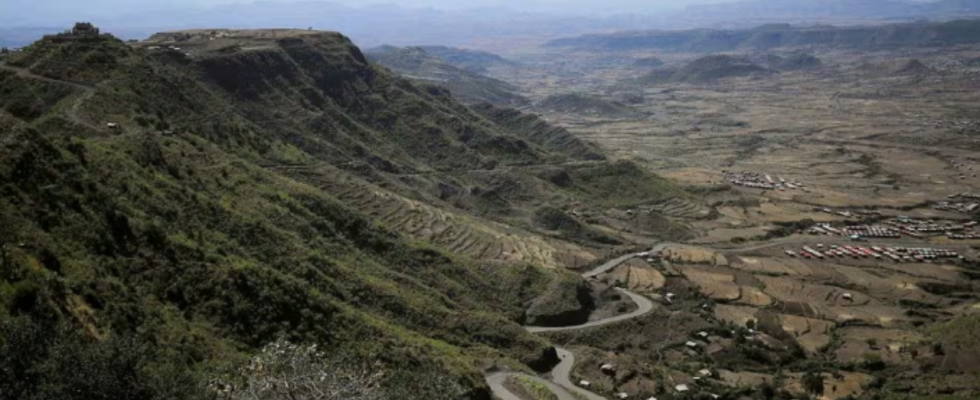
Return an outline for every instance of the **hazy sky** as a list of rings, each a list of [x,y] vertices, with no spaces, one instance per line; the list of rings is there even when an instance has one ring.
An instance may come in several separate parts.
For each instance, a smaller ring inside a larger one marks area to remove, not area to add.
[[[91,17],[140,13],[156,9],[191,8],[203,8],[234,3],[267,2],[319,2],[340,4],[351,7],[369,6],[379,4],[390,4],[415,8],[420,7],[444,9],[468,9],[495,6],[520,11],[529,11],[584,14],[630,12],[654,12],[666,9],[674,9],[693,4],[728,2],[734,0],[85,0],[0,0],[0,22],[7,24],[19,22],[24,23],[73,15]]]

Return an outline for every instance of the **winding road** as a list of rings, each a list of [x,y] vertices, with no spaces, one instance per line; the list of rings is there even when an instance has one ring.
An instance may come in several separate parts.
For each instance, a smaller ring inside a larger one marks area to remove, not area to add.
[[[560,361],[551,371],[551,380],[536,376],[513,372],[497,372],[486,376],[486,382],[496,396],[502,400],[523,400],[503,387],[507,377],[516,376],[525,377],[544,385],[552,391],[559,400],[608,400],[571,382],[571,372],[575,363],[574,355],[566,349],[556,348]],[[637,304],[637,311],[579,325],[563,327],[537,327],[529,326],[524,328],[531,333],[542,333],[586,329],[620,322],[646,315],[654,309],[654,303],[648,298],[621,288],[616,288]],[[691,246],[732,253],[739,253],[759,250],[772,247],[784,246],[821,240],[833,240],[834,238],[820,238],[804,236],[777,239],[768,243],[745,246],[738,248],[723,248],[713,249],[709,247],[696,245]],[[607,272],[638,256],[635,252],[615,258],[581,275],[585,278],[592,278]],[[883,240],[882,242],[898,245],[925,244],[920,242],[898,239],[900,240]],[[668,243],[660,243],[653,247],[652,253],[659,252],[670,246],[687,246],[682,244]]]
[[[551,381],[535,376],[520,373],[504,372],[493,373],[485,377],[487,383],[495,395],[502,400],[523,400],[505,388],[504,384],[508,377],[515,376],[525,377],[544,385],[552,391],[559,400],[607,400],[605,397],[598,395],[576,385],[571,380],[571,372],[575,363],[574,355],[566,349],[556,348],[560,362],[551,371]],[[654,309],[654,304],[650,299],[618,287],[617,290],[626,295],[638,305],[637,309],[633,312],[579,325],[563,327],[534,327],[530,326],[525,328],[529,333],[541,333],[584,329],[607,325],[639,317],[649,313]],[[583,274],[583,278],[591,278],[612,270],[637,255],[631,253],[609,261],[590,271]]]
[[[20,78],[37,80],[60,85],[66,85],[82,91],[84,93],[77,97],[65,113],[69,120],[77,124],[93,129],[97,129],[96,126],[80,117],[79,112],[83,103],[89,100],[95,95],[96,91],[94,87],[79,83],[55,79],[35,74],[28,69],[15,67],[0,62],[0,70],[4,70],[15,73]]]

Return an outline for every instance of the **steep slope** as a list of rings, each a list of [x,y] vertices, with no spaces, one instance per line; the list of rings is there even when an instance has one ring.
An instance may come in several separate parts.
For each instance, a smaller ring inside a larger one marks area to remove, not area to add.
[[[512,132],[520,132],[531,141],[549,150],[566,154],[576,159],[596,161],[607,159],[597,147],[576,137],[565,129],[551,125],[535,115],[522,113],[513,109],[499,107],[486,103],[473,106],[474,110],[500,126],[504,127]]]
[[[344,146],[326,147],[327,132],[298,139],[283,119],[265,119],[257,104],[275,85],[254,75],[280,68],[291,90],[304,90],[299,82],[310,79],[304,98],[330,102],[337,119],[309,119],[314,127],[329,121],[356,133],[358,123],[339,110],[366,107],[367,93],[388,78],[373,71],[343,36],[322,33],[237,57],[212,55],[191,61],[181,53],[154,54],[131,49],[111,37],[53,38],[35,44],[4,68],[3,86],[19,93],[49,86],[28,113],[6,102],[0,114],[0,140],[4,259],[0,317],[30,316],[70,322],[98,338],[137,331],[141,338],[173,349],[178,364],[211,361],[222,354],[260,346],[282,335],[295,341],[310,341],[385,362],[391,369],[424,366],[463,382],[475,397],[486,397],[476,360],[496,353],[536,368],[546,368],[552,359],[544,341],[528,335],[517,325],[525,307],[554,275],[534,268],[502,266],[491,268],[414,243],[340,203],[332,194],[262,166],[289,160],[313,159],[312,153],[329,158]],[[433,141],[472,154],[475,166],[494,156],[478,153],[489,142],[517,142],[485,131],[472,133],[469,143],[445,135]],[[507,148],[504,156],[537,157],[541,152]],[[300,70],[304,62],[317,64],[323,76]],[[440,162],[439,152],[430,152],[427,161]],[[123,129],[102,128],[112,120]],[[377,135],[364,140],[397,140]],[[399,121],[406,131],[415,122]],[[305,154],[290,141],[312,151]],[[418,161],[402,157],[405,166]],[[454,106],[447,100],[434,106]],[[265,129],[263,123],[283,130]]]
[[[504,105],[518,105],[526,103],[526,99],[517,94],[518,88],[505,82],[488,77],[462,66],[458,66],[453,63],[432,55],[422,48],[416,47],[399,48],[388,46],[370,49],[367,53],[371,60],[409,78],[424,82],[436,84],[445,87],[462,101],[470,103],[479,102],[487,102]]]
[[[475,111],[459,103],[440,87],[414,84],[372,64],[341,34],[311,31],[194,31],[163,33],[132,47],[83,25],[74,33],[45,38],[0,65],[0,239],[3,252],[0,284],[0,323],[21,315],[50,324],[67,323],[97,339],[129,334],[164,351],[168,363],[207,370],[282,337],[381,362],[387,368],[423,378],[444,375],[464,385],[471,398],[489,398],[480,369],[499,362],[544,371],[557,359],[547,343],[520,328],[528,306],[538,298],[560,298],[550,282],[570,279],[562,269],[591,263],[620,244],[618,239],[576,243],[559,236],[542,234],[528,221],[543,203],[580,203],[614,207],[663,202],[685,195],[681,190],[628,163],[609,164],[590,146],[523,113]],[[569,170],[564,179],[541,169]],[[633,186],[622,194],[607,185]],[[584,225],[572,234],[593,231]]]

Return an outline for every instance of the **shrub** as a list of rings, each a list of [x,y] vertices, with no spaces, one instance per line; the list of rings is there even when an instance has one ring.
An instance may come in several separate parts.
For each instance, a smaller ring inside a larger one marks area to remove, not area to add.
[[[83,335],[65,325],[46,326],[27,318],[17,318],[0,323],[0,399],[162,399],[202,399],[203,392],[195,376],[163,360],[142,341],[133,336],[113,336],[101,341]]]

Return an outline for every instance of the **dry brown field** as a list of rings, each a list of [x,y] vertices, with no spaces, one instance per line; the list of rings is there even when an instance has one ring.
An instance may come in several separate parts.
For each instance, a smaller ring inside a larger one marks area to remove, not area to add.
[[[864,391],[863,386],[872,380],[872,376],[861,373],[856,373],[842,372],[840,378],[835,378],[830,374],[823,374],[824,380],[824,395],[818,398],[822,400],[834,400],[850,396],[859,397]],[[785,386],[789,391],[795,393],[804,393],[800,380],[803,374],[788,374]]]
[[[712,299],[714,318],[739,325],[776,315],[784,333],[765,332],[782,341],[787,333],[812,357],[859,362],[872,352],[891,364],[912,362],[899,348],[928,339],[925,327],[962,315],[980,313],[980,296],[962,291],[970,285],[962,262],[903,263],[867,258],[840,258],[817,260],[788,257],[786,250],[800,251],[802,246],[855,244],[845,237],[813,236],[800,231],[806,224],[826,222],[840,224],[878,223],[874,217],[840,216],[835,212],[875,210],[882,218],[904,217],[966,221],[976,217],[966,213],[933,209],[933,204],[959,193],[980,192],[980,145],[980,73],[971,73],[947,61],[979,55],[976,49],[955,48],[936,51],[923,48],[869,53],[811,50],[826,63],[824,68],[702,83],[637,84],[634,80],[649,71],[616,65],[601,58],[625,54],[592,55],[570,51],[575,62],[594,62],[594,67],[577,68],[562,62],[562,78],[540,82],[519,72],[509,77],[517,83],[533,83],[527,94],[533,101],[555,93],[586,92],[611,101],[631,96],[630,106],[643,113],[641,117],[627,118],[541,113],[544,118],[599,146],[617,158],[636,162],[688,189],[711,214],[675,216],[697,233],[682,246],[670,246],[664,251],[669,287],[696,288],[695,304]],[[862,246],[940,247],[956,250],[976,261],[980,241],[955,241],[939,237],[922,240],[906,236],[895,240],[868,239]],[[804,184],[799,189],[765,190],[742,187],[725,182],[725,171],[760,173]],[[827,375],[826,400],[859,395],[871,376],[846,372],[842,381]],[[642,291],[656,291],[661,277],[637,265],[612,272],[629,287]],[[920,59],[932,73],[901,74],[864,66],[914,59]],[[720,371],[725,384],[759,384],[769,374]],[[693,363],[700,359],[684,349],[665,351],[665,363]],[[656,53],[671,66],[679,66],[704,54]],[[702,356],[721,357],[732,350],[713,343]],[[792,371],[786,387],[800,392],[798,371]],[[760,59],[766,54],[750,53],[749,58]],[[538,65],[549,65],[539,57]]]
[[[836,357],[843,362],[862,362],[867,354],[877,354],[884,362],[895,363],[900,362],[904,359],[909,359],[910,355],[901,353],[901,349],[905,346],[911,346],[925,339],[923,335],[912,331],[904,330],[882,329],[863,327],[846,327],[838,329],[843,343],[835,352]]]
[[[611,282],[618,282],[621,286],[638,293],[653,293],[664,287],[666,283],[666,279],[661,272],[655,269],[644,261],[637,259],[633,259],[610,272],[606,278]]]

